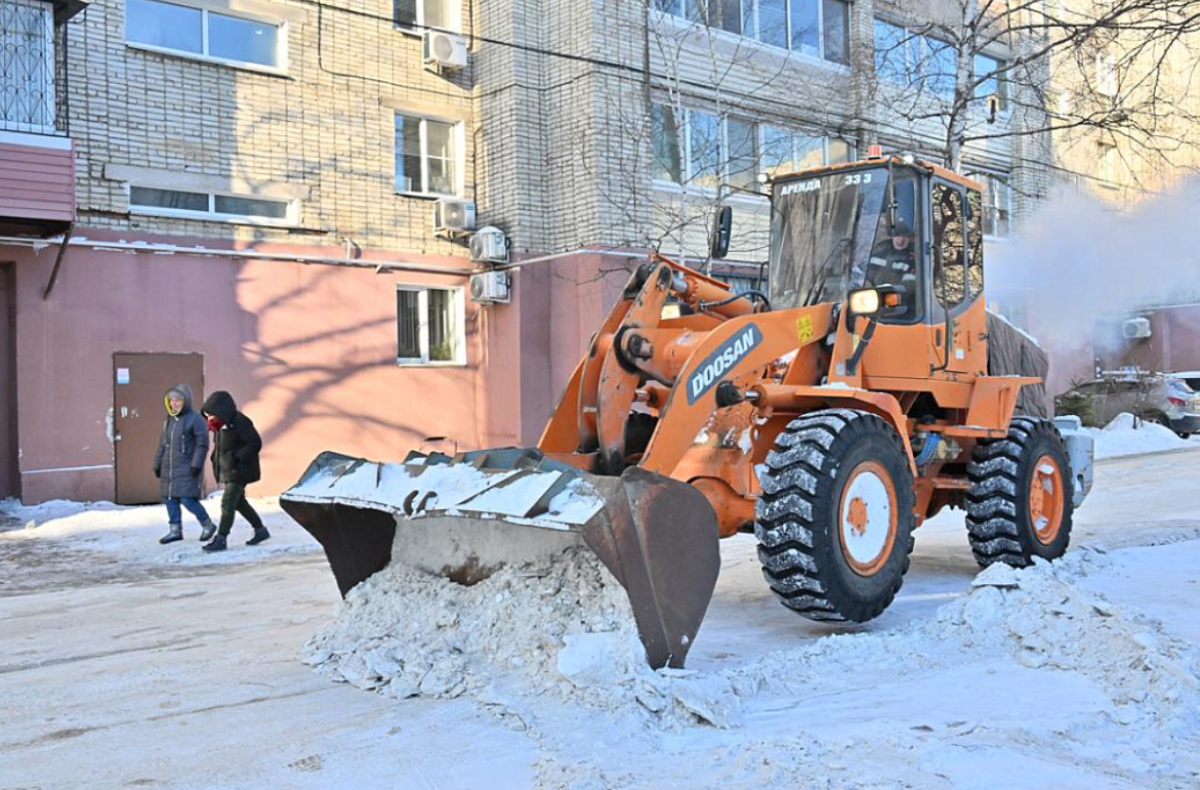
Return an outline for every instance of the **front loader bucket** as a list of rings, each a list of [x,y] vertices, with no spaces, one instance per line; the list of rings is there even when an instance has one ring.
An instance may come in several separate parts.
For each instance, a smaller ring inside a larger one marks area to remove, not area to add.
[[[692,486],[631,466],[619,478],[592,475],[544,457],[536,450],[509,449],[463,454],[455,458],[418,456],[403,464],[381,464],[327,452],[316,458],[297,484],[280,498],[283,508],[322,544],[342,594],[394,560],[468,585],[479,582],[506,565],[551,559],[579,543],[590,547],[626,591],[651,667],[681,667],[706,611],[720,569],[716,517],[704,496]]]

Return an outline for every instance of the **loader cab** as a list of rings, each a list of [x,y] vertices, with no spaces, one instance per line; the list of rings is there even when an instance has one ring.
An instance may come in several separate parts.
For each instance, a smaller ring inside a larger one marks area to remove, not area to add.
[[[777,179],[773,182],[770,246],[770,300],[776,310],[827,303],[844,304],[851,291],[876,288],[890,295],[876,317],[882,329],[894,326],[874,342],[871,368],[879,375],[906,377],[928,376],[939,370],[978,372],[980,363],[970,346],[968,325],[959,319],[974,307],[982,320],[983,267],[980,186],[948,170],[923,161],[891,157],[805,171]],[[895,338],[898,347],[925,346],[924,354],[888,354],[889,336]]]

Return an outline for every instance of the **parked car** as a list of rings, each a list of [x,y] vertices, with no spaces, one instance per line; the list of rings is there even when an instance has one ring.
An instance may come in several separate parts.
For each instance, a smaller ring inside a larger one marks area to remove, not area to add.
[[[1200,393],[1200,371],[1181,371],[1167,374],[1171,378],[1182,381],[1188,385],[1193,392]]]
[[[1056,414],[1077,414],[1085,424],[1094,427],[1102,427],[1124,411],[1148,421],[1163,425],[1185,438],[1194,433],[1200,433],[1200,394],[1190,386],[1188,379],[1193,378],[1200,387],[1200,374],[1170,374],[1123,373],[1103,376],[1076,384],[1073,388],[1055,398]]]

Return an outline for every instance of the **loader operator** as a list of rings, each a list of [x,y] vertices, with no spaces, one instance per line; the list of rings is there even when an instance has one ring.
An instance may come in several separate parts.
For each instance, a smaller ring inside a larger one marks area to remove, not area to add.
[[[886,228],[880,227],[881,238],[873,245],[863,281],[864,286],[896,285],[902,287],[906,297],[900,310],[889,317],[903,320],[914,316],[917,275],[913,234],[898,228],[890,234]]]

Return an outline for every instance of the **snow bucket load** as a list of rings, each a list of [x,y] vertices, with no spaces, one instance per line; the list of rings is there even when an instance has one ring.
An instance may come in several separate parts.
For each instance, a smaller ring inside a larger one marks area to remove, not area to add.
[[[633,466],[618,476],[593,475],[543,455],[537,448],[507,448],[448,455],[411,453],[404,463],[379,463],[330,452],[321,453],[310,465],[297,484],[280,496],[283,509],[322,544],[342,594],[394,561],[468,586],[485,579],[502,567],[551,559],[582,543],[592,550],[627,593],[649,665],[681,667],[707,609],[719,569],[716,517],[707,499],[695,487]]]

